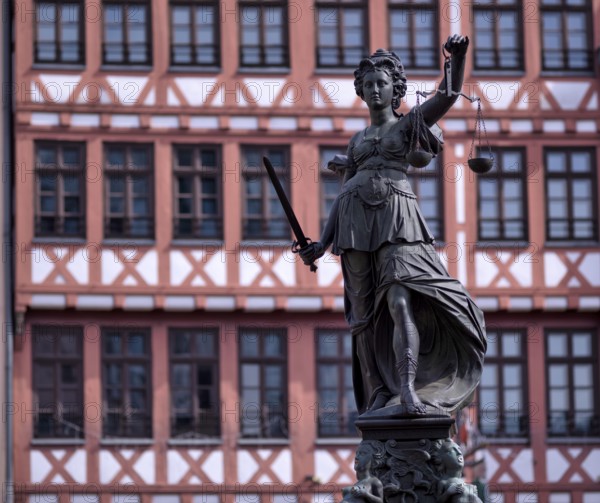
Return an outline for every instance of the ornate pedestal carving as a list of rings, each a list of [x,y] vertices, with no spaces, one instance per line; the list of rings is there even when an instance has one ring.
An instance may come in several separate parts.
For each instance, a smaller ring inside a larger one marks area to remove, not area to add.
[[[447,416],[427,417],[413,419],[364,419],[356,422],[363,435],[363,440],[357,449],[355,464],[358,481],[355,485],[345,488],[343,492],[345,503],[481,503],[475,486],[465,483],[462,477],[464,462],[460,447],[449,438],[453,420]]]

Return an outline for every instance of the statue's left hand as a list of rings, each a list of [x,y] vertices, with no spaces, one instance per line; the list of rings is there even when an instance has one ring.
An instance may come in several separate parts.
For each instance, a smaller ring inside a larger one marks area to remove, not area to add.
[[[444,46],[445,50],[449,53],[454,56],[464,56],[467,51],[469,43],[469,38],[466,36],[461,36],[456,34],[449,37],[448,38]]]

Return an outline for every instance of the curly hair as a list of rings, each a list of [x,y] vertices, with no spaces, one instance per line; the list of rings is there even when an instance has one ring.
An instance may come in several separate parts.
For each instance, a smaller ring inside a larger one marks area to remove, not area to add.
[[[407,80],[401,60],[394,52],[389,52],[379,48],[377,51],[367,58],[361,60],[358,67],[354,72],[355,79],[354,84],[356,94],[363,99],[363,80],[365,75],[370,72],[376,70],[384,70],[391,78],[393,83],[394,93],[392,104],[394,110],[400,106],[400,100],[405,96],[407,88],[406,84]]]

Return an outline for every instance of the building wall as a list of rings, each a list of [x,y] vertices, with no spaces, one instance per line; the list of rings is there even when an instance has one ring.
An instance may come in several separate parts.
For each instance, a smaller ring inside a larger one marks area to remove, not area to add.
[[[16,172],[16,308],[26,320],[16,348],[14,392],[24,412],[15,427],[15,477],[20,495],[59,494],[60,503],[68,503],[73,495],[98,494],[102,503],[109,503],[114,494],[139,495],[144,503],[159,495],[181,495],[181,503],[192,503],[194,495],[219,493],[229,503],[238,495],[263,494],[262,503],[280,503],[279,495],[299,490],[301,501],[309,501],[313,494],[335,494],[353,479],[353,439],[319,439],[312,411],[317,400],[314,333],[316,327],[344,327],[341,271],[336,256],[325,256],[314,275],[280,242],[242,240],[242,185],[240,146],[257,144],[288,145],[297,175],[291,184],[291,201],[308,237],[319,235],[319,146],[345,146],[353,133],[369,125],[365,106],[354,92],[352,74],[315,69],[313,2],[296,3],[299,14],[289,23],[290,71],[281,73],[239,70],[239,12],[234,1],[221,2],[221,69],[200,74],[169,70],[169,13],[167,0],[152,1],[153,65],[147,70],[105,68],[101,62],[102,27],[95,2],[86,0],[85,66],[77,69],[33,64],[33,1],[16,2]],[[474,108],[461,99],[440,124],[445,134],[443,198],[445,229],[438,251],[451,274],[465,284],[485,312],[488,327],[528,327],[528,394],[538,408],[530,417],[530,437],[523,442],[496,441],[483,451],[491,492],[504,494],[504,503],[558,503],[549,495],[568,492],[572,503],[598,502],[599,439],[547,439],[543,329],[582,327],[598,333],[600,250],[598,243],[545,245],[545,197],[543,149],[549,146],[598,147],[598,79],[592,75],[550,76],[541,74],[539,30],[525,29],[526,65],[522,75],[478,75],[467,58],[465,93],[482,98],[489,139],[493,146],[526,146],[529,240],[516,246],[482,244],[477,241],[477,180],[464,163],[473,138]],[[33,436],[31,326],[63,323],[84,325],[84,405],[102,404],[100,352],[96,328],[117,324],[137,324],[152,328],[153,437],[148,441],[106,441],[98,416],[86,417],[84,441],[43,441]],[[289,442],[249,441],[239,437],[239,397],[237,328],[246,324],[288,327],[289,401],[299,404],[303,419],[290,423]],[[170,442],[167,328],[189,326],[219,326],[222,435],[218,442]],[[86,143],[86,239],[60,241],[35,237],[32,209],[35,203],[34,142],[41,140],[77,141]],[[106,240],[103,236],[103,143],[123,141],[153,144],[156,233],[154,241]],[[221,144],[223,165],[224,240],[220,243],[173,241],[173,207],[172,144]],[[440,1],[440,40],[456,31],[473,37],[468,3],[455,3]],[[385,1],[369,1],[370,50],[389,45]],[[441,73],[417,73],[408,77],[422,89],[433,89]],[[593,47],[600,45],[600,10],[593,3]],[[523,5],[523,19],[539,13],[539,2]],[[405,114],[417,99],[410,91],[401,109]],[[595,165],[600,166],[600,150],[595,149]],[[314,474],[321,484],[309,481]]]

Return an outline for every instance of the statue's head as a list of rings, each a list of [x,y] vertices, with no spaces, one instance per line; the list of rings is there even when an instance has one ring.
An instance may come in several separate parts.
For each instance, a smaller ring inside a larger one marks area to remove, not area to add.
[[[407,80],[401,60],[394,52],[389,52],[379,48],[377,51],[367,58],[361,60],[358,67],[354,72],[355,79],[354,83],[356,94],[364,100],[363,89],[363,78],[370,72],[377,70],[381,70],[388,74],[393,83],[394,95],[392,102],[392,108],[397,109],[400,105],[401,98],[405,96],[407,87],[406,82]]]
[[[434,452],[431,453],[431,462],[436,468],[438,472],[444,474],[452,476],[460,476],[464,467],[464,459],[459,446],[452,439],[444,439],[446,440],[434,441]]]
[[[356,471],[363,471],[367,469],[378,469],[385,465],[385,449],[381,442],[373,441],[363,441],[359,446],[356,453],[355,462],[354,466]]]

